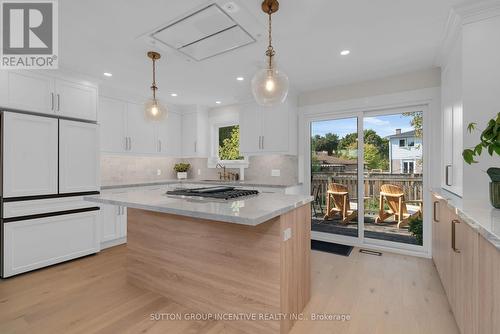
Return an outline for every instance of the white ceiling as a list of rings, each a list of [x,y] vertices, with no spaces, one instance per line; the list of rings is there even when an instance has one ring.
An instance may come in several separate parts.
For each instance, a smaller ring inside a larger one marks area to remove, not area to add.
[[[291,85],[300,92],[408,72],[433,66],[451,7],[465,1],[459,0],[281,0],[281,9],[273,18],[273,37],[278,64],[289,76]],[[144,54],[153,47],[138,37],[195,9],[215,1],[197,0],[149,0],[145,1],[129,0],[65,0],[59,2],[60,14],[60,61],[61,67],[102,79],[102,72],[112,72],[113,78],[103,79],[103,85],[108,85],[141,95],[148,95],[151,82],[151,64]],[[250,95],[250,81],[253,74],[263,63],[266,44],[265,38],[259,37],[258,42],[219,56],[200,62],[187,62],[186,58],[172,51],[159,50],[164,56],[158,64],[158,83],[161,98],[170,103],[215,105],[216,99],[228,104],[248,99]],[[233,0],[242,10],[246,10],[259,22],[264,33],[266,28],[266,17],[260,10],[261,0]],[[339,55],[341,49],[351,49],[351,54],[345,58]],[[236,81],[236,76],[245,76],[245,82]],[[177,98],[170,97],[171,91],[179,94]],[[216,0],[221,5],[227,1]]]

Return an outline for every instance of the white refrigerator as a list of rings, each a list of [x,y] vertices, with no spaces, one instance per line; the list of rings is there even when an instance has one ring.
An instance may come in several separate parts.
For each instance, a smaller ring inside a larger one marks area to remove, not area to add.
[[[99,194],[99,133],[97,124],[34,114],[5,111],[1,113],[1,253],[1,274],[4,278],[97,252],[100,250],[99,207],[82,199],[84,195]]]

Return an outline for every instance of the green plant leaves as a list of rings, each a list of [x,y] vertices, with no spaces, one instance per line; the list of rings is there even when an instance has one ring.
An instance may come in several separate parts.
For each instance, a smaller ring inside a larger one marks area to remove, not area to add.
[[[476,163],[478,162],[474,160],[475,153],[474,152],[472,149],[465,149],[462,154],[464,161],[469,164]]]
[[[471,123],[467,126],[467,131],[468,129],[469,133],[472,133],[473,129],[474,131],[477,125],[477,123]]]
[[[462,154],[464,161],[469,164],[478,163],[474,158],[481,155],[484,147],[486,148],[490,156],[496,155],[500,155],[500,111],[495,118],[489,120],[486,129],[481,133],[480,138],[481,142],[474,147],[475,148],[465,149]],[[477,123],[471,123],[467,126],[467,130],[471,132],[476,129]]]

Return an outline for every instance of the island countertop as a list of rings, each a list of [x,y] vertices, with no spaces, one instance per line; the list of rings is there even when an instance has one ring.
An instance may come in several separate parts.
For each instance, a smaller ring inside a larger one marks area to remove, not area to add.
[[[104,193],[94,196],[85,196],[84,199],[91,202],[115,205],[138,209],[211,220],[246,225],[256,226],[278,216],[311,202],[314,197],[307,195],[289,195],[274,193],[261,193],[256,196],[228,201],[171,197],[164,193],[171,187],[166,187],[161,189],[150,190],[146,189],[132,189],[119,193]]]

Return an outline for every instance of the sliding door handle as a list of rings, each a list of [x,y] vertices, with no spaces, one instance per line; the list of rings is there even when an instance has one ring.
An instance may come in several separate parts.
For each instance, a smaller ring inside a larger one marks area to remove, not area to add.
[[[433,206],[434,204],[433,212],[433,216],[434,222],[439,222],[439,218],[438,220],[436,213],[437,215],[437,206],[439,203],[439,201],[434,201]]]
[[[460,253],[460,251],[456,246],[456,224],[458,224],[461,222],[458,220],[452,220],[452,232],[451,239],[452,237],[451,244],[452,244],[451,246],[454,252],[456,253]]]

